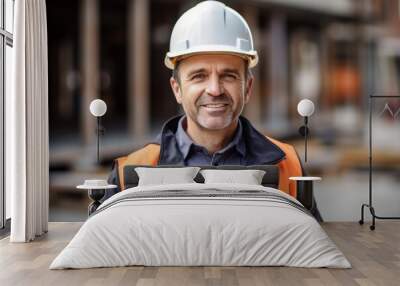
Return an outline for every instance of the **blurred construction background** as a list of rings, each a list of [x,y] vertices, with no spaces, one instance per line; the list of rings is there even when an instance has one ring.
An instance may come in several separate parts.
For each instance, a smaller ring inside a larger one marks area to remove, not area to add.
[[[233,0],[224,2],[242,14],[248,22],[253,33],[260,60],[254,72],[256,81],[253,96],[244,113],[262,133],[295,145],[302,158],[304,143],[298,132],[303,120],[297,113],[297,103],[305,97],[314,101],[317,110],[310,120],[311,136],[306,167],[309,174],[322,176],[323,180],[315,184],[315,195],[324,220],[359,220],[361,203],[368,201],[368,95],[400,95],[400,0],[346,0],[324,1],[302,0]],[[158,0],[60,0],[47,2],[49,58],[50,160],[50,220],[55,221],[86,220],[87,193],[75,189],[84,179],[107,178],[114,158],[125,155],[142,146],[158,133],[164,121],[181,112],[174,98],[169,85],[170,72],[163,63],[173,25],[182,13],[200,1]],[[400,215],[400,192],[398,188],[400,175],[400,100],[393,99],[378,103],[374,137],[374,199],[379,215]],[[96,120],[89,112],[89,102],[99,97],[107,103],[108,109],[102,121],[105,132],[101,139],[100,165],[96,161]],[[385,116],[380,112],[385,105]]]

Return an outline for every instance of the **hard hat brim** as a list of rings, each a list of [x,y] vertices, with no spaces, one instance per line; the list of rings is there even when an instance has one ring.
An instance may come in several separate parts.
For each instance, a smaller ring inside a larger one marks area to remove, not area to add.
[[[249,68],[252,68],[257,65],[258,61],[258,56],[257,51],[245,51],[237,49],[232,49],[232,47],[227,48],[224,46],[202,46],[204,47],[194,49],[190,49],[179,52],[171,53],[173,52],[168,52],[165,57],[164,63],[168,68],[174,70],[176,62],[180,60],[194,55],[201,54],[224,54],[235,55],[247,59],[249,63]]]

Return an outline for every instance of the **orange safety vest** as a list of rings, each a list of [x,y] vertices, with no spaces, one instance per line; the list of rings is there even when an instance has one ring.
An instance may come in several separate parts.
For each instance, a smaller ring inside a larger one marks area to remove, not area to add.
[[[296,182],[289,180],[289,177],[294,176],[302,176],[302,168],[299,159],[295,150],[291,145],[283,143],[274,139],[266,137],[281,149],[285,154],[285,158],[278,163],[279,171],[279,190],[280,190],[296,198]],[[126,165],[144,165],[155,166],[158,164],[160,152],[160,145],[156,144],[149,144],[144,147],[126,156],[117,158],[115,162],[117,170],[119,182],[119,186],[121,191],[125,189],[124,182],[124,177],[123,170]]]

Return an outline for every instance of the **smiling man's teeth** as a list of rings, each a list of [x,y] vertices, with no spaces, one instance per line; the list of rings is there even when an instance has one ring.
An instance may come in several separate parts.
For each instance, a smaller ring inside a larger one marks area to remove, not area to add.
[[[208,104],[204,106],[214,108],[224,107],[226,105],[224,104]]]

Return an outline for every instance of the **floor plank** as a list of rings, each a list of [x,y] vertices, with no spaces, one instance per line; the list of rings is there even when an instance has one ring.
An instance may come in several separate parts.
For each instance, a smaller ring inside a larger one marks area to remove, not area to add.
[[[30,243],[10,243],[8,238],[0,240],[0,286],[11,285],[117,285],[156,286],[178,286],[183,285],[206,286],[226,285],[233,286],[300,285],[310,286],[327,285],[359,285],[364,286],[399,285],[398,274],[400,270],[400,221],[379,221],[375,231],[370,231],[368,225],[361,226],[356,223],[345,222],[335,223],[323,223],[323,227],[330,237],[344,253],[352,264],[353,269],[316,269],[281,267],[145,267],[141,266],[76,270],[64,270],[50,271],[48,267],[57,254],[63,249],[79,229],[83,223],[49,223],[49,233]]]

